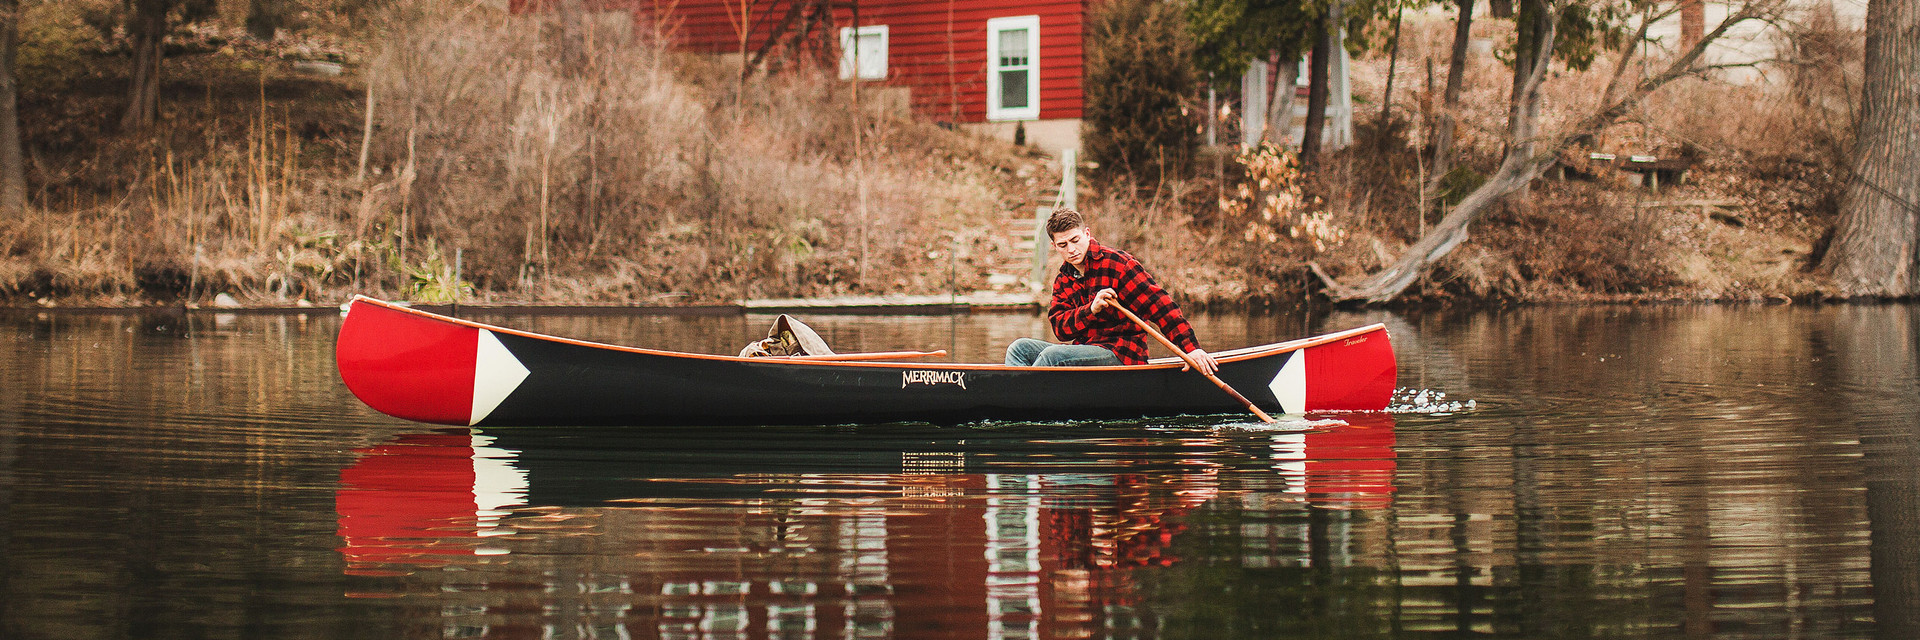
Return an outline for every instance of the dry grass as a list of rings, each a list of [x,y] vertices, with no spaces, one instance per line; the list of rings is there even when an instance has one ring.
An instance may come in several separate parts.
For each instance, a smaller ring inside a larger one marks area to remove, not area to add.
[[[696,300],[946,288],[944,261],[929,262],[928,251],[945,249],[972,215],[996,210],[1000,193],[993,174],[976,160],[921,153],[955,135],[908,119],[856,106],[849,86],[806,70],[736,83],[732,69],[708,59],[676,59],[647,37],[586,21],[570,37],[564,28],[530,29],[523,18],[430,15],[409,22],[420,34],[396,33],[372,67],[379,125],[373,154],[384,171],[368,189],[360,226],[387,230],[409,256],[416,237],[438,237],[441,248],[464,247],[470,278],[483,289],[535,299],[644,300],[664,296]]]
[[[334,299],[356,292],[425,298],[467,289],[451,279],[457,250],[463,278],[479,298],[537,301],[698,302],[750,297],[943,290],[977,283],[949,283],[949,252],[983,222],[998,219],[1021,156],[900,115],[856,106],[848,85],[804,70],[738,83],[734,71],[708,59],[674,57],[630,25],[556,15],[510,16],[447,0],[396,1],[362,68],[364,82],[342,81],[349,124],[312,140],[310,127],[267,96],[273,80],[262,72],[259,101],[211,116],[247,120],[243,131],[210,127],[191,155],[166,134],[134,149],[133,179],[101,190],[123,196],[42,204],[51,223],[17,222],[0,230],[0,293],[130,300],[228,292],[258,299]],[[358,87],[371,86],[372,114],[364,174],[358,159],[366,95]]]
[[[203,84],[173,88],[169,123],[148,137],[117,136],[76,117],[38,132],[40,148],[77,150],[36,160],[37,210],[24,219],[0,222],[0,297],[51,295],[126,303],[231,293],[244,298],[334,300],[356,292],[427,299],[465,292],[469,299],[670,304],[768,297],[977,289],[1005,250],[998,224],[1053,176],[1042,162],[999,145],[856,104],[845,83],[799,70],[739,83],[736,69],[715,59],[668,55],[645,28],[553,15],[510,17],[451,0],[400,0],[346,80],[295,79],[281,62],[206,57],[174,60]],[[1412,294],[1421,297],[1533,300],[1626,297],[1738,298],[1802,293],[1813,287],[1803,270],[1831,216],[1831,194],[1857,84],[1858,37],[1812,16],[1786,42],[1797,64],[1774,68],[1771,88],[1690,79],[1670,86],[1595,144],[1613,153],[1697,154],[1689,185],[1652,194],[1607,175],[1595,182],[1541,182],[1529,197],[1479,223],[1475,237]],[[1199,178],[1165,183],[1152,193],[1082,197],[1101,239],[1136,254],[1188,305],[1299,299],[1310,261],[1346,277],[1381,267],[1419,236],[1426,58],[1443,79],[1452,23],[1408,21],[1391,127],[1375,132],[1386,58],[1361,58],[1354,71],[1360,145],[1330,156],[1321,175],[1299,181],[1306,196],[1282,213],[1220,203],[1247,184],[1248,167],[1228,160],[1217,176],[1204,157]],[[1501,150],[1510,77],[1498,62],[1478,55],[1469,71],[1457,140],[1464,167],[1486,173]],[[1545,131],[1591,108],[1613,68],[1604,55],[1589,72],[1560,72],[1546,84]],[[109,112],[118,100],[113,78],[79,78],[69,98],[25,103],[41,113]],[[367,86],[375,99],[364,175],[359,165]],[[1509,23],[1483,19],[1477,35],[1499,45]],[[1678,200],[1726,203],[1712,208],[1666,206]]]

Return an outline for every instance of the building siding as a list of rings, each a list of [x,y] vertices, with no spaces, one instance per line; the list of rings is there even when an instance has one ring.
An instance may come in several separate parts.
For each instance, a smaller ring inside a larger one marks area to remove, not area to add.
[[[888,26],[888,76],[882,84],[909,87],[913,111],[938,121],[986,122],[986,23],[991,18],[1038,15],[1040,25],[1040,73],[1039,120],[1079,119],[1083,109],[1082,74],[1086,0],[952,0],[945,2],[886,0],[857,3],[859,26]],[[636,21],[663,27],[679,50],[720,54],[753,54],[786,17],[792,7],[790,0],[749,0],[743,13],[741,0],[588,0],[596,9],[634,11]],[[855,25],[854,8],[836,5],[829,40],[837,45],[839,28]],[[559,0],[511,0],[514,12],[526,12],[556,5]],[[824,57],[837,60],[837,50]]]

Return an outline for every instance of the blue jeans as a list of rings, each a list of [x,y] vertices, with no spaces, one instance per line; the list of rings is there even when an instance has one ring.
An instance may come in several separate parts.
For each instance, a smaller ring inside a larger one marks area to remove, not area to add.
[[[1006,351],[1005,364],[1009,366],[1116,366],[1122,364],[1118,357],[1111,351],[1103,347],[1090,345],[1057,344],[1030,338],[1021,338],[1010,344]]]

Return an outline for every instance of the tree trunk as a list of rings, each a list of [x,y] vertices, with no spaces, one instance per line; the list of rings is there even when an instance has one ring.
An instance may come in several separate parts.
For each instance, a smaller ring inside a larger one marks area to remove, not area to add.
[[[1908,296],[1920,294],[1920,278],[1915,277],[1920,260],[1916,225],[1920,223],[1920,110],[1914,106],[1920,103],[1920,0],[1872,0],[1867,10],[1864,76],[1860,116],[1856,126],[1852,176],[1843,195],[1834,236],[1822,265],[1842,294],[1850,296]]]
[[[164,53],[163,46],[171,0],[136,0],[134,17],[130,24],[133,43],[133,60],[130,72],[129,104],[121,122],[122,130],[136,130],[148,128],[158,119],[158,86],[160,82],[160,68]]]
[[[258,39],[272,41],[285,21],[287,12],[292,9],[285,0],[251,0],[247,10],[244,25],[249,34]]]
[[[1369,277],[1353,287],[1343,286],[1315,265],[1311,266],[1327,286],[1332,297],[1338,300],[1363,300],[1373,303],[1385,302],[1397,296],[1426,272],[1430,265],[1448,254],[1469,237],[1468,230],[1471,223],[1500,199],[1541,175],[1549,164],[1521,155],[1517,147],[1509,149],[1498,171],[1450,212],[1428,233],[1388,268]]]
[[[557,17],[556,34],[560,68],[563,76],[570,78],[578,77],[589,67],[589,56],[587,39],[586,9],[580,0],[562,0],[556,9]]]
[[[1535,148],[1537,153],[1530,156],[1519,154],[1520,145],[1510,144],[1497,174],[1469,195],[1456,208],[1389,267],[1362,279],[1355,286],[1342,284],[1315,264],[1309,265],[1327,288],[1328,295],[1337,301],[1385,302],[1398,296],[1437,262],[1468,238],[1468,227],[1496,201],[1545,172],[1559,151],[1592,135],[1626,115],[1652,92],[1681,77],[1702,73],[1708,68],[1696,65],[1707,48],[1735,25],[1767,16],[1779,6],[1779,1],[1748,3],[1673,61],[1660,73],[1642,81],[1623,97],[1596,110]],[[1545,46],[1529,66],[1533,68],[1520,93],[1536,103],[1539,99],[1538,86],[1552,50]],[[1543,40],[1552,43],[1557,17],[1549,6]],[[1537,104],[1529,106],[1521,112],[1537,112]]]
[[[1456,121],[1455,117],[1463,84],[1471,35],[1472,16],[1475,0],[1458,0],[1458,15],[1443,102],[1433,139],[1434,145],[1430,174],[1426,187],[1426,198],[1436,193],[1450,167],[1452,156],[1453,135]]]
[[[1290,135],[1300,66],[1298,56],[1288,57],[1281,54],[1274,69],[1274,88],[1268,104],[1266,135],[1269,141],[1283,141]]]
[[[18,26],[21,10],[19,0],[0,0],[0,218],[18,220],[24,215],[27,203],[24,160],[17,108],[17,86],[15,78],[16,51],[18,44]]]
[[[1329,93],[1329,68],[1332,51],[1333,34],[1339,27],[1336,16],[1340,8],[1337,1],[1319,18],[1315,26],[1309,68],[1309,90],[1306,119],[1301,144],[1300,159],[1304,168],[1311,169],[1315,164],[1322,144],[1326,118],[1325,112]]]
[[[1509,107],[1508,144],[1517,147],[1516,152],[1525,157],[1530,157],[1534,154],[1539,105],[1539,84],[1527,82],[1535,75],[1536,68],[1544,68],[1550,59],[1556,17],[1544,0],[1520,0],[1518,15],[1515,19],[1516,40],[1514,45],[1513,84]],[[1522,199],[1530,195],[1529,181],[1518,186]]]
[[[214,12],[222,25],[229,28],[238,29],[244,28],[247,24],[254,5],[259,0],[214,0]]]
[[[1249,147],[1270,136],[1270,124],[1267,120],[1266,104],[1270,95],[1269,71],[1265,61],[1256,59],[1250,62],[1241,80],[1241,117],[1242,129],[1241,144]]]
[[[1383,95],[1382,105],[1376,133],[1376,143],[1381,151],[1388,150],[1390,120],[1393,97],[1393,87],[1400,47],[1400,35],[1401,19],[1404,8],[1397,9],[1392,22],[1391,51]]]

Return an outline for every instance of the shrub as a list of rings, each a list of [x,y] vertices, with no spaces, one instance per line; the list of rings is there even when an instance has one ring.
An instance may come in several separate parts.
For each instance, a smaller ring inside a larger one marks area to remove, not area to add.
[[[1177,4],[1148,0],[1116,0],[1092,6],[1085,61],[1085,143],[1088,159],[1098,164],[1093,178],[1109,184],[1156,188],[1189,175],[1197,147],[1198,111],[1188,103],[1198,86],[1190,38],[1184,27],[1184,14]]]

